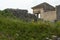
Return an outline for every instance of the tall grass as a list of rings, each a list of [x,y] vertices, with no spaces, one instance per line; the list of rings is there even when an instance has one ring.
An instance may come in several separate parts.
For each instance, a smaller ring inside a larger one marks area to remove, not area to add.
[[[60,31],[59,33],[60,29],[60,23],[56,22],[58,23],[45,22],[39,22],[41,21],[37,22],[24,22],[20,20],[16,19],[3,17],[1,15],[0,20],[0,40],[45,40],[47,38],[45,37],[50,37],[50,39],[52,35],[60,35]]]
[[[1,13],[0,18],[0,40],[45,40],[47,36],[48,37],[51,38],[52,35],[55,35],[60,36],[60,22],[53,23],[51,22],[37,21],[39,22],[26,22],[19,19],[8,16],[6,18],[6,14],[5,17],[3,13],[3,16]]]

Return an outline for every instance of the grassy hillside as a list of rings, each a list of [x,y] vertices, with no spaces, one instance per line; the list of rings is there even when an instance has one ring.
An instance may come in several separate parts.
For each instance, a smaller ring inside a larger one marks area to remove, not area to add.
[[[0,15],[0,40],[45,40],[46,38],[47,37],[52,38],[52,35],[55,35],[60,36],[60,22],[53,23],[49,22],[37,21],[39,22],[25,22],[19,19],[15,18],[14,18],[10,16],[5,17],[6,15],[4,17],[4,13],[3,15]]]

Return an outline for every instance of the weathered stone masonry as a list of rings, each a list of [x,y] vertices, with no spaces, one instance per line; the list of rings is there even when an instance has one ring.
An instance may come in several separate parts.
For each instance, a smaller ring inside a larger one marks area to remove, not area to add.
[[[40,18],[47,21],[51,21],[60,20],[60,6],[56,6],[56,8],[52,6],[47,3],[44,3],[40,4],[36,6],[32,7],[34,15],[35,14],[39,14],[38,15],[40,14]],[[35,16],[39,17],[37,15]]]

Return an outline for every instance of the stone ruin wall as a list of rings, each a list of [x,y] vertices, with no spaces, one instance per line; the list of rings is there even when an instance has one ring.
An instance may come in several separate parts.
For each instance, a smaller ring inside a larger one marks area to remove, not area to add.
[[[60,21],[60,5],[58,6],[56,6],[56,10],[57,20]]]
[[[39,13],[40,11],[40,18],[47,21],[55,21],[56,19],[56,11],[50,11],[44,12],[43,8],[39,9],[41,8],[37,9],[33,9],[33,13],[36,14],[34,13]]]
[[[49,11],[47,12],[41,13],[41,19],[48,21],[55,21],[56,19],[56,11]]]

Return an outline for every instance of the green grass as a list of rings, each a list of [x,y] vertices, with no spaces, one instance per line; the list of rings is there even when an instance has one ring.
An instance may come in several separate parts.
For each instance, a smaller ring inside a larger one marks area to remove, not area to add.
[[[35,22],[26,22],[19,19],[15,18],[9,16],[5,17],[7,15],[3,16],[5,15],[0,15],[0,40],[45,40],[47,36],[48,37],[51,38],[52,35],[55,35],[60,36],[60,22],[53,23],[51,22],[45,22],[41,21]]]
[[[54,23],[51,23],[51,22],[30,22],[29,24],[28,22],[23,22],[24,21],[18,20],[18,19],[13,19],[13,18],[0,17],[0,40],[45,40],[46,37],[51,37],[52,35],[60,35],[60,32],[59,31],[60,31],[60,27],[59,26],[60,26],[60,24],[58,22],[56,26]],[[59,25],[59,26],[58,26]],[[58,26],[58,27],[57,26]]]

